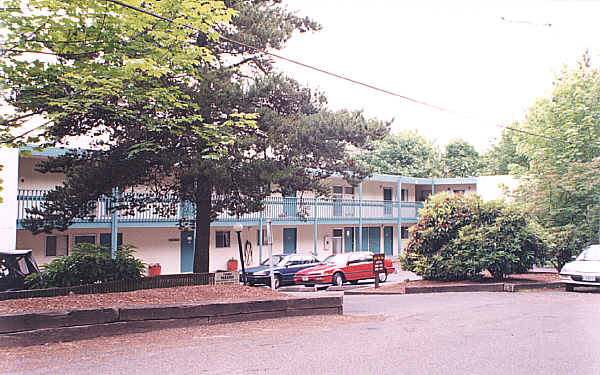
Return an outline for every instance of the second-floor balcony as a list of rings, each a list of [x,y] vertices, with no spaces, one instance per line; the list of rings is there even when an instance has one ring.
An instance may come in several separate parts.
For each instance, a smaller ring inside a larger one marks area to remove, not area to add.
[[[274,225],[331,224],[357,224],[361,222],[365,224],[403,223],[414,223],[418,219],[419,211],[424,205],[420,202],[381,200],[337,199],[322,199],[272,196],[265,199],[263,211],[246,214],[239,217],[221,213],[211,225],[216,226],[228,226],[239,222],[245,225],[261,225],[270,219]],[[157,226],[177,226],[182,218],[193,218],[194,208],[189,203],[172,201],[168,203],[174,206],[170,214],[159,214],[157,208],[150,204],[143,212],[135,212],[130,215],[119,214],[119,225],[127,227]],[[111,208],[111,198],[105,197],[90,204],[89,217],[93,220],[76,220],[72,227],[109,227],[112,219]],[[47,191],[39,190],[20,189],[18,196],[18,209],[17,226],[22,229],[21,223],[28,215],[27,210],[36,207],[40,207],[45,198]]]

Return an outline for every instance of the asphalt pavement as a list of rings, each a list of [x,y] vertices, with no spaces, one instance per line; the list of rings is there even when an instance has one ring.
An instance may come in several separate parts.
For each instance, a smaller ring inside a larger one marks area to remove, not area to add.
[[[175,344],[168,345],[167,332],[162,343],[161,332],[130,337],[103,338],[97,346],[71,344],[74,350],[60,351],[52,347],[28,348],[26,354],[38,358],[35,364],[27,364],[27,356],[16,358],[23,366],[9,366],[12,374],[192,374],[434,374],[529,374],[600,374],[600,290],[571,293],[554,290],[518,293],[452,293],[380,296],[344,296],[344,316],[324,317],[282,321],[274,320],[257,323],[259,328],[241,324],[227,333],[217,326],[206,328],[212,331],[202,336],[193,330],[178,331]],[[122,344],[133,340],[136,345],[130,350]],[[145,347],[140,340],[149,340]]]

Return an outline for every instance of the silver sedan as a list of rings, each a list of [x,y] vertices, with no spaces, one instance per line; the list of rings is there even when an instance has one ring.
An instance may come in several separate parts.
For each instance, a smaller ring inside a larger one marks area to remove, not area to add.
[[[560,277],[562,282],[565,283],[565,287],[567,291],[573,291],[574,286],[591,286],[600,287],[600,245],[591,245],[584,249],[575,260],[564,265],[560,272]]]

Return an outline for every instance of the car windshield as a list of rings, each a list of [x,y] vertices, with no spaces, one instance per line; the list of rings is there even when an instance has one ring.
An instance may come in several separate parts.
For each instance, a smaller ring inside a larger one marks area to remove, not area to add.
[[[582,251],[582,252],[577,258],[578,261],[600,261],[600,246],[590,246]]]
[[[274,255],[272,256],[273,260],[273,265],[275,266],[279,264],[285,256],[286,255],[277,254],[279,255]],[[269,258],[267,258],[260,264],[267,267],[269,264]]]
[[[347,255],[343,254],[335,254],[337,255],[332,255],[326,258],[323,262],[324,264],[333,265],[346,265],[347,261]]]

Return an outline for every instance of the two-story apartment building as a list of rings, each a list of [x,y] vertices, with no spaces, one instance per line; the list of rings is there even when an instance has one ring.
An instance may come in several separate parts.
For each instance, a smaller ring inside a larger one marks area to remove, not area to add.
[[[254,265],[267,257],[266,230],[267,221],[272,221],[273,253],[314,253],[321,259],[333,253],[366,250],[393,256],[400,254],[408,239],[408,228],[416,222],[424,201],[430,194],[445,191],[457,193],[477,192],[477,178],[431,179],[375,174],[357,186],[350,186],[342,178],[330,177],[331,197],[317,200],[310,191],[293,197],[272,196],[266,200],[264,210],[237,218],[222,214],[211,224],[210,271],[225,269],[228,259],[238,258],[238,244],[233,225],[239,223],[243,225],[241,236],[247,264]],[[3,150],[1,155],[4,168],[2,174],[4,191],[0,194],[5,201],[0,205],[3,214],[0,223],[5,248],[33,249],[35,258],[42,264],[69,253],[75,243],[90,242],[111,245],[111,232],[118,232],[118,242],[136,246],[136,256],[148,263],[161,263],[163,273],[192,272],[194,230],[182,230],[177,226],[181,215],[190,215],[185,205],[181,203],[177,214],[168,217],[155,215],[150,212],[138,213],[133,216],[116,216],[111,214],[107,200],[99,200],[93,213],[95,221],[77,221],[67,231],[33,235],[21,226],[22,219],[27,215],[26,209],[40,204],[44,199],[44,193],[63,181],[61,175],[41,174],[35,171],[35,165],[42,159],[62,153],[63,149],[47,149],[42,152],[34,151],[26,157],[15,150]]]

